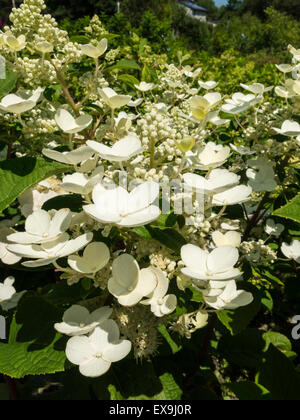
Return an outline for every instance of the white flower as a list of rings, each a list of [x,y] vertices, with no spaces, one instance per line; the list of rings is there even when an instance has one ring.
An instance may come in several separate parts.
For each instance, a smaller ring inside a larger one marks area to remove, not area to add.
[[[5,41],[9,48],[14,51],[17,52],[25,48],[26,46],[26,38],[23,34],[18,37],[17,38],[11,34],[7,35],[5,35]]]
[[[140,302],[145,305],[151,305],[151,310],[154,314],[154,315],[158,317],[162,317],[171,313],[176,309],[177,301],[177,297],[172,294],[167,296],[167,292],[169,287],[169,280],[163,271],[157,268],[149,267],[149,269],[156,277],[157,284],[153,292],[147,297],[149,298]]]
[[[273,236],[278,237],[281,235],[285,228],[284,225],[280,224],[276,224],[274,220],[272,219],[268,219],[266,222],[265,231],[268,235],[272,235]]]
[[[207,121],[217,126],[224,125],[230,122],[230,120],[228,119],[224,119],[220,118],[219,113],[219,111],[212,111],[207,114]]]
[[[39,100],[42,93],[44,89],[38,87],[31,95],[31,96],[23,94],[15,95],[17,94],[10,94],[2,98],[0,105],[0,109],[4,111],[17,114],[21,114],[30,110],[34,108]]]
[[[257,96],[252,94],[246,95],[242,93],[238,92],[238,93],[233,94],[232,99],[228,99],[224,101],[227,103],[221,107],[222,111],[223,111],[230,114],[238,114],[243,112],[250,108],[252,106],[256,105],[261,99],[261,97],[257,97]]]
[[[213,199],[212,204],[215,206],[226,206],[230,205],[241,204],[250,200],[251,199],[252,189],[251,187],[243,185],[240,185],[229,189],[224,192],[219,193],[213,196]]]
[[[140,270],[139,266],[135,259],[130,255],[124,254],[114,260],[112,267],[112,277],[108,283],[108,289],[111,294],[117,298],[119,303],[124,306],[132,306],[137,304],[142,298],[151,294],[157,285],[157,275],[153,272],[151,267],[147,269]]]
[[[146,92],[152,90],[155,86],[155,84],[151,83],[142,82],[138,85],[134,85],[136,89],[142,92]]]
[[[82,53],[92,58],[96,59],[98,58],[106,52],[108,46],[108,42],[106,38],[103,38],[97,45],[97,46],[90,44],[81,45],[81,49]]]
[[[43,42],[37,42],[35,45],[36,50],[42,53],[42,54],[51,53],[53,50],[53,45],[50,43],[46,41],[41,41]]]
[[[216,289],[212,288],[205,292],[203,292],[203,296],[206,303],[213,308],[219,311],[224,310],[232,310],[236,309],[240,307],[246,306],[253,302],[253,296],[251,293],[241,290],[237,290],[236,282],[233,280],[226,283],[225,289],[218,289],[218,285],[215,284]]]
[[[227,233],[223,234],[220,231],[216,231],[212,233],[212,238],[217,248],[218,247],[224,246],[228,245],[237,248],[240,246],[241,242],[241,234],[237,232],[233,231],[225,232]]]
[[[118,187],[106,190],[100,183],[93,189],[93,201],[95,204],[83,206],[83,210],[90,216],[97,221],[104,223],[113,223],[121,226],[132,227],[145,225],[157,219],[160,214],[160,210],[158,206],[151,204],[158,198],[159,192],[159,184],[149,181],[137,186],[130,194],[123,187]]]
[[[85,174],[77,172],[70,175],[65,176],[62,181],[61,188],[68,192],[77,194],[86,195],[90,194],[97,183],[102,179],[103,175],[103,167],[98,167],[92,174],[90,177]]]
[[[234,279],[240,277],[242,273],[238,269],[234,268],[235,265],[238,261],[239,257],[239,253],[237,249],[231,246],[223,246],[215,249],[210,253],[207,252],[194,245],[189,244],[182,247],[181,252],[181,257],[186,267],[182,269],[182,273],[189,277],[199,280],[208,281],[206,280],[222,281]]]
[[[14,277],[9,277],[5,279],[3,283],[0,283],[0,303],[11,299],[16,292],[15,287],[14,289],[13,285],[15,281]]]
[[[50,190],[41,192],[36,189],[31,188],[21,194],[18,198],[21,208],[21,212],[26,218],[30,215],[35,211],[40,210],[47,201],[59,195],[57,192]]]
[[[100,242],[93,242],[88,245],[85,249],[82,257],[75,255],[71,255],[68,259],[68,263],[71,268],[76,272],[88,274],[95,273],[99,271],[106,266],[109,261],[110,257],[110,252],[108,247],[104,243]]]
[[[230,155],[230,148],[226,146],[218,145],[212,142],[208,142],[204,147],[198,148],[195,154],[190,159],[194,166],[198,169],[205,170],[210,170],[222,166],[226,162]]]
[[[259,83],[254,83],[250,85],[246,85],[241,83],[241,87],[242,87],[246,90],[250,91],[252,94],[256,95],[260,95],[260,96],[267,92],[271,91],[273,88],[273,86],[268,87],[266,88],[263,84]]]
[[[72,212],[68,209],[62,209],[55,212],[47,212],[44,210],[37,210],[26,219],[25,226],[25,232],[17,232],[8,236],[8,241],[24,244],[39,244],[53,241],[56,239],[69,228],[72,218]]]
[[[120,335],[118,327],[115,321],[111,320],[106,320],[98,327],[94,331],[90,336],[73,337],[68,341],[66,349],[66,355],[69,361],[74,364],[79,366],[80,373],[85,376],[95,378],[104,374],[111,368],[111,363],[119,361],[126,357],[131,350],[131,341],[120,339]]]
[[[64,109],[59,109],[56,114],[55,116],[55,120],[60,129],[66,133],[72,134],[80,132],[88,127],[91,123],[93,119],[92,116],[86,114],[82,115],[76,119],[66,110]]]
[[[255,191],[272,191],[277,188],[277,183],[274,178],[275,177],[275,173],[273,169],[273,164],[263,157],[260,157],[256,160],[250,160],[246,163],[252,168],[247,170],[246,174],[249,180],[248,185]]]
[[[300,241],[298,240],[294,240],[289,246],[287,243],[283,243],[281,249],[281,250],[283,253],[287,258],[295,260],[299,265],[300,263]]]
[[[3,264],[9,265],[13,265],[17,263],[21,260],[21,257],[17,256],[8,250],[7,247],[10,243],[7,239],[7,236],[14,232],[11,228],[0,228],[0,260],[1,260]]]
[[[293,70],[294,68],[295,67],[289,64],[281,64],[279,65],[275,64],[275,65],[280,72],[281,70],[281,72],[286,74],[287,73],[291,73]]]
[[[230,147],[237,153],[243,156],[244,155],[253,155],[257,153],[254,151],[252,151],[248,148],[244,146],[235,146],[235,145],[230,143]]]
[[[196,96],[192,97],[189,102],[191,107],[192,114],[196,119],[200,120],[204,119],[209,112],[221,102],[222,98],[220,93],[209,93],[202,97],[198,96]]]
[[[117,142],[111,147],[109,147],[103,144],[99,143],[95,141],[87,141],[87,145],[96,152],[100,155],[100,157],[106,160],[119,162],[126,161],[130,159],[143,151],[142,143],[134,133],[132,133]]]
[[[57,323],[53,326],[59,333],[64,334],[70,336],[78,336],[88,334],[90,333],[104,321],[108,320],[108,319],[112,313],[112,308],[105,306],[96,310],[91,313],[85,307],[78,305],[73,305],[63,314],[63,323]]]
[[[184,174],[183,177],[185,189],[190,190],[194,190],[199,193],[206,194],[211,194],[225,191],[230,188],[234,186],[239,184],[240,178],[239,176],[225,169],[213,169],[207,179],[199,175],[190,173]]]
[[[83,146],[79,148],[70,152],[59,152],[55,150],[49,149],[43,149],[42,152],[45,156],[51,159],[59,162],[62,163],[73,165],[77,165],[82,162],[86,161],[91,158],[94,154],[95,152],[90,148],[86,146]]]
[[[292,121],[286,120],[282,125],[281,129],[280,129],[273,127],[274,130],[279,134],[291,137],[300,135],[300,124],[296,122]]]
[[[205,82],[201,81],[198,81],[199,84],[201,88],[205,89],[206,90],[211,90],[215,89],[218,85],[220,83],[213,81],[209,81]]]
[[[130,102],[132,97],[127,95],[118,95],[113,89],[109,88],[104,88],[99,91],[99,92],[103,101],[113,110],[117,109],[126,105]]]
[[[67,233],[63,233],[57,240],[39,245],[28,245],[16,244],[8,245],[8,250],[22,257],[37,259],[34,261],[26,261],[21,264],[27,267],[39,267],[51,264],[59,259],[75,253],[86,246],[93,238],[93,233],[87,233],[69,241],[70,237]]]
[[[140,99],[137,99],[134,101],[131,100],[127,105],[130,107],[137,107],[141,105],[144,100],[143,98],[138,98]]]

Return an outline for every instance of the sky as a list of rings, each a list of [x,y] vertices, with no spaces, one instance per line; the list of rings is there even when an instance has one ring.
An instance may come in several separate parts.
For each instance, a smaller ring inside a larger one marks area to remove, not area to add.
[[[227,0],[215,0],[215,4],[218,6],[221,6],[226,4],[227,2]]]

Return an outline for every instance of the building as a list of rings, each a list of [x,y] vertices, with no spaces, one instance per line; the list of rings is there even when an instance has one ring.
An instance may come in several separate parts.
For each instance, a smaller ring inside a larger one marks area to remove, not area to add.
[[[207,20],[207,9],[204,8],[190,1],[180,0],[180,4],[185,8],[188,15],[189,16],[204,22],[208,21]]]

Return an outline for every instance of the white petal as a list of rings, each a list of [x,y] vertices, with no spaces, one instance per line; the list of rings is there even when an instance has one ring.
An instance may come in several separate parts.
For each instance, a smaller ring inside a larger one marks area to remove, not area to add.
[[[82,375],[88,377],[95,378],[101,376],[107,372],[110,369],[111,363],[106,361],[101,358],[95,358],[95,357],[91,359],[84,362],[80,364],[79,370]]]
[[[112,265],[112,273],[115,280],[122,286],[126,289],[134,289],[138,282],[140,274],[139,266],[135,259],[129,254],[124,254],[115,259]]]
[[[207,259],[207,266],[208,270],[214,273],[222,273],[228,270],[233,268],[238,261],[239,257],[239,253],[237,249],[231,246],[223,246],[218,248],[217,248],[211,252]]]
[[[161,212],[159,208],[159,207],[152,205],[147,208],[137,212],[129,215],[122,218],[120,222],[116,223],[120,226],[132,227],[143,226],[148,224],[154,221],[160,216]]]
[[[68,340],[66,348],[66,356],[69,361],[75,365],[79,365],[84,362],[92,358],[95,352],[92,346],[88,337],[84,336],[74,337]]]
[[[104,359],[111,362],[117,362],[123,359],[130,353],[132,346],[131,342],[127,340],[120,340],[108,345],[105,349],[102,354],[103,359]]]
[[[194,245],[189,244],[184,246],[181,249],[181,257],[184,263],[188,268],[190,270],[196,272],[200,272],[205,273],[206,271],[206,264],[208,256],[208,253],[204,251],[198,247]]]

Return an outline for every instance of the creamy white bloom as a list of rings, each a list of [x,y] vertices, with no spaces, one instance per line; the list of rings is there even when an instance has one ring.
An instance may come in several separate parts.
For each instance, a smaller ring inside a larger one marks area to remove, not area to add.
[[[75,150],[68,152],[59,152],[55,150],[49,149],[43,149],[42,152],[45,156],[51,159],[59,162],[62,163],[73,165],[77,165],[82,162],[86,161],[91,158],[94,154],[95,153],[91,148],[86,146],[83,146]]]
[[[244,155],[253,155],[257,153],[254,151],[252,151],[248,148],[244,146],[235,146],[234,144],[230,143],[230,147],[237,153],[243,156]]]
[[[159,192],[159,185],[151,180],[140,185],[129,193],[123,187],[118,187],[111,189],[105,189],[100,183],[93,189],[93,200],[94,204],[83,206],[83,210],[94,219],[103,223],[113,223],[121,226],[132,227],[145,225],[157,219],[161,213],[158,206],[152,204],[158,198]]]
[[[266,221],[265,232],[269,235],[273,235],[271,236],[279,237],[283,232],[285,228],[284,225],[280,224],[276,224],[274,220],[273,219],[269,219]]]
[[[146,92],[154,89],[155,85],[156,84],[150,83],[142,82],[138,85],[134,85],[136,89],[142,92]]]
[[[281,129],[280,129],[273,127],[274,130],[279,134],[287,136],[292,137],[300,135],[300,124],[296,122],[292,121],[286,120],[282,125]]]
[[[126,105],[131,101],[132,97],[128,95],[120,95],[116,93],[113,89],[109,88],[104,88],[99,91],[99,92],[103,101],[113,110],[117,109]]]
[[[90,333],[103,322],[107,320],[111,315],[113,311],[112,308],[105,306],[100,308],[96,310],[91,313],[85,307],[78,305],[73,305],[64,313],[63,317],[63,321],[61,323],[57,323],[53,326],[59,333],[64,334],[70,336],[78,336],[88,334]]]
[[[51,264],[59,259],[75,253],[86,246],[93,238],[93,233],[87,233],[80,236],[75,239],[70,240],[70,236],[66,233],[63,233],[57,240],[39,245],[30,245],[16,244],[8,245],[8,250],[24,258],[32,258],[35,260],[26,261],[21,264],[27,267],[39,267]]]
[[[111,294],[117,298],[119,303],[124,306],[133,306],[140,302],[142,298],[151,294],[157,285],[158,280],[155,272],[151,268],[140,270],[139,266],[135,259],[130,254],[123,254],[114,260],[112,267],[112,277],[108,283],[108,289]]]
[[[132,99],[127,105],[130,107],[137,107],[141,105],[144,100],[143,98],[139,98],[134,101]]]
[[[205,146],[201,147],[197,147],[196,151],[191,155],[190,159],[193,165],[198,169],[205,170],[210,170],[222,166],[226,162],[230,155],[230,148],[226,146],[218,145],[212,142],[208,142]]]
[[[122,139],[118,141],[111,147],[105,145],[91,140],[87,141],[87,145],[96,152],[100,155],[100,157],[106,160],[120,162],[129,160],[138,154],[143,152],[142,142],[138,138],[133,132]]]
[[[287,73],[291,73],[293,70],[295,66],[293,66],[289,64],[281,64],[279,65],[275,64],[275,65],[280,72],[281,70],[281,72],[286,74]]]
[[[222,119],[219,115],[219,111],[213,111],[208,113],[206,119],[207,117],[207,122],[213,123],[212,124],[217,126],[224,125],[230,122],[230,120],[228,119]]]
[[[237,248],[240,246],[242,237],[240,233],[233,231],[229,231],[224,234],[223,235],[221,231],[216,231],[212,233],[212,238],[217,248],[218,247],[224,246],[228,245]]]
[[[8,250],[7,247],[10,243],[7,239],[7,235],[8,236],[14,232],[11,228],[6,227],[4,228],[0,228],[0,260],[1,260],[3,264],[9,265],[13,265],[17,263],[22,259],[18,256]]]
[[[88,245],[85,249],[83,253],[82,257],[75,255],[71,255],[68,259],[68,263],[71,268],[75,271],[81,273],[90,274],[95,273],[99,271],[106,266],[109,261],[110,257],[110,253],[109,249],[105,243],[99,242],[93,242]]]
[[[243,290],[237,290],[237,286],[235,280],[230,280],[232,281],[226,282],[226,287],[222,289],[218,289],[217,283],[215,288],[211,288],[208,290],[203,292],[204,302],[205,300],[206,304],[218,311],[225,310],[233,310],[242,307],[246,306],[253,302],[253,295],[250,293]]]
[[[251,107],[255,105],[260,102],[261,98],[260,96],[257,96],[253,94],[244,95],[243,93],[238,92],[233,95],[231,99],[227,99],[225,100],[226,104],[221,107],[222,111],[223,111],[230,114],[238,114],[243,112],[247,110]]]
[[[217,194],[213,196],[213,199],[212,204],[215,206],[225,206],[230,205],[241,204],[250,200],[251,198],[252,193],[252,189],[250,186],[240,185],[235,187],[234,187],[227,190],[223,192]]]
[[[294,240],[290,245],[286,243],[283,243],[281,249],[282,252],[287,258],[295,260],[299,265],[300,263],[300,241],[298,240]]]
[[[20,51],[26,47],[26,37],[23,35],[18,36],[20,37],[16,37],[11,34],[7,34],[9,35],[5,35],[4,38],[6,45],[12,50],[16,52]]]
[[[209,81],[205,82],[201,81],[198,81],[199,86],[204,89],[207,90],[211,90],[215,89],[218,85],[220,83],[213,81]]]
[[[209,112],[213,110],[221,101],[222,97],[220,93],[208,93],[202,97],[198,96],[195,96],[190,99],[190,103],[192,114],[196,119],[201,120],[205,118]]]
[[[21,212],[26,218],[34,212],[41,209],[46,202],[51,199],[56,197],[60,194],[55,191],[51,190],[41,192],[34,188],[29,189],[20,195],[18,198],[21,208]]]
[[[69,228],[72,218],[72,212],[68,209],[63,209],[53,212],[48,212],[44,210],[37,210],[26,219],[25,226],[25,232],[17,232],[8,236],[8,241],[24,244],[39,244],[53,241],[56,239]]]
[[[242,84],[241,82],[241,87],[242,87],[246,90],[250,91],[252,94],[257,95],[262,95],[272,90],[273,88],[273,86],[271,86],[266,88],[263,84],[259,83],[254,83],[250,85]]]
[[[116,322],[112,320],[106,320],[98,327],[94,330],[92,334],[88,336],[73,337],[68,341],[66,349],[66,355],[69,361],[74,364],[79,366],[80,373],[85,376],[95,378],[104,374],[111,368],[111,363],[119,361],[126,357],[131,352],[131,342],[120,338],[120,333]]]
[[[16,292],[15,288],[13,286],[15,279],[15,278],[11,276],[7,278],[6,278],[3,283],[0,283],[0,303],[10,300]]]
[[[207,178],[196,174],[188,173],[183,175],[184,185],[186,190],[192,190],[204,194],[213,194],[225,191],[230,188],[239,184],[240,178],[237,174],[230,172],[226,169],[213,169]]]
[[[242,273],[238,269],[234,268],[235,265],[238,261],[239,257],[239,253],[237,249],[231,246],[223,246],[215,249],[210,253],[207,252],[194,245],[189,244],[182,247],[181,252],[181,258],[186,267],[182,269],[182,273],[193,279],[206,281],[211,280],[218,281],[222,281],[234,279],[240,277]]]
[[[61,188],[66,191],[77,194],[86,195],[90,194],[97,183],[102,179],[103,175],[103,167],[98,167],[92,174],[90,177],[88,175],[78,172],[76,172],[70,175],[65,176],[62,180]]]
[[[96,46],[89,44],[81,45],[81,49],[82,53],[92,58],[96,59],[98,58],[106,52],[108,46],[108,42],[106,38],[103,38]]]
[[[39,88],[32,92],[31,96],[23,93],[18,95],[14,94],[10,94],[2,98],[0,105],[0,109],[6,112],[14,113],[19,115],[25,112],[29,111],[35,107],[41,96],[44,90],[43,88]]]
[[[93,119],[92,116],[86,114],[82,115],[76,119],[66,110],[64,109],[59,109],[56,114],[55,116],[55,120],[60,129],[66,133],[72,134],[80,132],[88,127],[91,123]]]
[[[153,267],[149,267],[149,270],[155,275],[157,284],[154,290],[150,295],[146,296],[149,298],[140,302],[145,305],[151,305],[151,311],[158,317],[162,317],[171,313],[176,309],[177,303],[177,298],[174,294],[166,295],[169,287],[169,280],[166,275],[163,271],[157,268]]]
[[[50,43],[46,41],[43,41],[35,43],[35,49],[43,54],[50,53],[53,51],[53,44]]]

